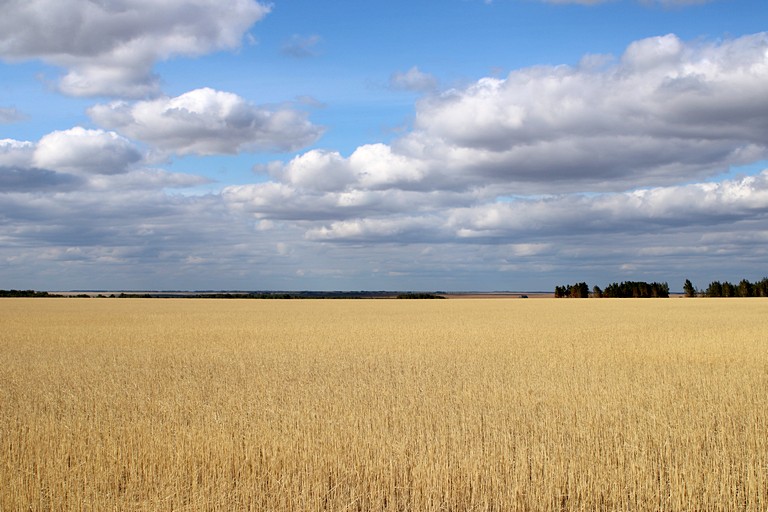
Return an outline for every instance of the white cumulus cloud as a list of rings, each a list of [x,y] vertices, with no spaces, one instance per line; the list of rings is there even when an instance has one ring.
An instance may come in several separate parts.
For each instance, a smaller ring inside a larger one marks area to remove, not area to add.
[[[12,139],[0,139],[0,166],[15,167],[26,167],[30,165],[34,156],[35,144],[30,141],[20,141]]]
[[[483,78],[465,88],[449,90],[418,102],[414,130],[389,144],[362,145],[348,157],[319,162],[300,157],[303,175],[323,175],[330,181],[314,180],[323,187],[340,186],[363,189],[460,190],[493,186],[505,194],[522,194],[585,191],[620,191],[630,188],[679,184],[711,177],[734,167],[768,158],[768,96],[764,93],[768,79],[768,34],[761,33],[715,43],[687,43],[672,34],[633,42],[621,57],[600,66],[540,66],[515,70],[505,78]],[[278,178],[290,184],[295,181],[292,162]]]
[[[768,35],[763,33],[715,44],[687,44],[670,35],[633,42],[616,65],[598,69],[563,66],[526,68],[514,71],[504,79],[483,79],[466,89],[454,90],[421,101],[417,112],[416,131],[410,136],[422,151],[439,148],[446,166],[458,164],[476,177],[503,182],[542,182],[549,186],[592,182],[589,186],[627,187],[630,183],[641,185],[688,180],[714,174],[766,153],[768,136],[768,105],[764,85],[768,78]]]
[[[470,85],[423,98],[417,105],[415,128],[394,142],[361,145],[347,156],[332,150],[312,150],[284,163],[265,165],[270,182],[227,187],[220,196],[230,210],[271,224],[290,225],[304,232],[304,242],[322,246],[378,248],[409,247],[425,250],[425,245],[444,247],[430,261],[466,269],[474,277],[492,264],[502,271],[550,271],[572,265],[603,272],[605,264],[634,275],[660,264],[685,274],[687,257],[706,255],[714,266],[768,235],[768,172],[711,183],[709,179],[739,166],[768,158],[768,99],[763,92],[768,81],[768,36],[761,33],[715,43],[688,43],[671,34],[635,42],[619,57],[592,56],[576,66],[540,66],[515,70],[504,78],[483,78]],[[415,260],[398,267],[390,260],[392,271],[408,270]],[[728,240],[727,247],[711,241],[713,233]],[[680,263],[670,265],[669,254],[674,254]]]
[[[219,50],[236,48],[249,28],[269,12],[269,7],[252,0],[230,0],[223,2],[212,0],[116,0],[107,2],[83,0],[27,0],[3,2],[3,14],[0,18],[0,57],[10,60],[39,59],[67,70],[59,85],[63,92],[76,96],[93,96],[97,95],[139,97],[157,94],[159,90],[157,79],[151,72],[155,62],[177,56],[196,56]]]
[[[287,107],[269,108],[251,104],[236,94],[205,88],[191,91],[176,97],[162,97],[157,99],[130,103],[123,101],[97,105],[88,110],[90,117],[100,125],[117,131],[129,137],[148,143],[162,150],[179,154],[209,155],[214,154],[232,154],[247,151],[275,150],[286,151],[299,149],[314,142],[322,134],[322,128],[312,124],[305,113]]]
[[[38,143],[34,152],[33,161],[35,166],[47,169],[72,173],[95,174],[118,174],[126,172],[130,166],[140,161],[142,157],[141,153],[131,142],[115,133],[101,130],[88,130],[80,127],[76,127],[68,130],[53,132],[42,137]]]
[[[133,143],[113,132],[75,127],[71,129],[51,132],[35,142],[10,139],[0,139],[0,194],[51,192],[92,193],[96,191],[105,191],[109,193],[124,193],[130,190],[158,190],[166,188],[186,188],[205,184],[210,181],[204,177],[143,167],[143,155]]]

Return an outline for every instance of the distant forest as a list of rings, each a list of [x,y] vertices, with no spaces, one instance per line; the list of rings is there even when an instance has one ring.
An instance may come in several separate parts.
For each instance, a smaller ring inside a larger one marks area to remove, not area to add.
[[[195,298],[218,299],[353,299],[376,298],[417,299],[444,299],[443,292],[432,293],[414,292],[364,291],[337,291],[259,292],[173,292],[120,293],[107,295],[100,293],[95,295],[83,293],[63,295],[53,294],[44,291],[26,290],[0,290],[0,297],[34,297],[105,298]]]
[[[669,287],[667,283],[627,281],[620,283],[611,283],[603,289],[595,285],[591,290],[586,282],[582,282],[571,285],[556,286],[554,294],[555,298],[586,298],[590,297],[601,298],[669,298]],[[687,278],[683,286],[683,292],[686,297],[768,297],[768,277],[753,283],[743,278],[737,285],[728,282],[712,281],[705,290],[698,290]]]
[[[573,285],[555,286],[555,298],[587,298],[591,296],[598,298],[664,298],[669,297],[669,287],[667,283],[654,283],[628,281],[620,283],[612,283],[608,285],[603,289],[596,285],[592,289],[591,295],[588,284],[584,282],[577,283]]]
[[[736,285],[726,281],[725,282],[715,281],[711,282],[705,290],[697,290],[689,280],[685,280],[684,289],[685,295],[691,297],[697,296],[712,297],[768,297],[768,278],[765,277],[759,281],[753,283],[745,279],[743,279]]]
[[[59,295],[54,295],[47,292],[41,292],[33,290],[18,290],[13,289],[9,290],[0,290],[0,297],[62,297]]]

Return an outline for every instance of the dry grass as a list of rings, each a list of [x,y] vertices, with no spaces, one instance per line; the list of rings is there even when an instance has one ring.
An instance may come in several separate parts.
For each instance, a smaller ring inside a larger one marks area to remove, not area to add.
[[[0,302],[0,510],[262,510],[545,511],[564,510],[767,511],[768,507],[768,301],[760,299],[573,300],[311,301],[5,299]]]

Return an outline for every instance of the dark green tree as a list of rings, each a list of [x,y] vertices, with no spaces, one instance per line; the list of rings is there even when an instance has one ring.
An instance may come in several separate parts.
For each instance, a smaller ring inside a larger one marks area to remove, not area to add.
[[[737,286],[737,292],[738,296],[743,297],[754,297],[754,285],[747,280],[743,278]]]
[[[710,283],[705,292],[706,297],[723,297],[723,287],[721,282],[717,281],[714,281]]]
[[[589,298],[589,288],[586,282],[580,282],[571,287],[571,297],[576,298]]]
[[[572,285],[556,286],[554,296],[557,298],[589,298],[589,288],[586,282],[582,282]]]
[[[755,296],[762,297],[768,297],[768,278],[764,278],[754,284],[754,292]]]
[[[686,297],[695,297],[696,293],[695,289],[693,285],[689,279],[686,279],[683,288],[684,293]]]

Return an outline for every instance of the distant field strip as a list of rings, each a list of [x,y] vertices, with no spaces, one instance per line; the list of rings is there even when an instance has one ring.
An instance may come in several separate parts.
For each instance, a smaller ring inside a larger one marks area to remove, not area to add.
[[[0,299],[0,511],[136,510],[373,511],[763,511],[768,510],[768,299],[696,299],[594,299],[584,300],[456,299],[440,301],[355,300]]]

